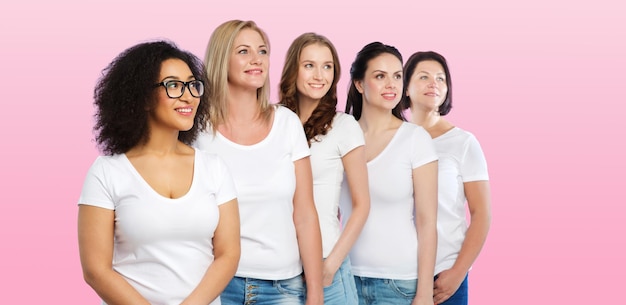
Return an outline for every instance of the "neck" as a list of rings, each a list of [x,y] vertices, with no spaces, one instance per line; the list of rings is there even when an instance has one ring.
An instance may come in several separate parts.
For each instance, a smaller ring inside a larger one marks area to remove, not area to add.
[[[359,123],[364,132],[374,133],[392,128],[397,128],[401,122],[401,120],[397,118],[392,114],[390,110],[382,109],[371,107],[366,107],[366,104],[364,103]]]
[[[147,142],[137,145],[131,149],[128,153],[133,154],[151,154],[159,156],[164,156],[174,154],[178,152],[182,143],[178,139],[179,131],[165,130],[160,130],[151,126],[152,129]]]
[[[303,124],[309,119],[313,112],[319,104],[321,100],[315,100],[299,97],[298,100],[298,114],[300,119]]]
[[[439,113],[434,111],[425,111],[418,109],[413,109],[412,107],[411,113],[412,117],[411,121],[416,124],[421,126],[430,134],[432,138],[436,138],[442,135],[453,128],[454,126],[449,122],[445,119],[441,117]]]
[[[260,107],[257,98],[257,94],[256,90],[243,90],[239,88],[235,88],[229,87],[229,92],[227,100],[228,108],[228,116],[227,121],[245,121],[249,122],[258,118],[260,113]]]
[[[418,125],[423,127],[428,130],[437,124],[441,120],[441,116],[435,110],[429,111],[425,111],[414,106],[411,110],[411,122]]]

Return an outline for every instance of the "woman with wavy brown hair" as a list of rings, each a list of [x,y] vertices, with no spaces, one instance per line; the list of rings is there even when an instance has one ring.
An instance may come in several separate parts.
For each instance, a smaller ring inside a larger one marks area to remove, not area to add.
[[[340,74],[340,65],[335,47],[326,37],[313,33],[304,33],[294,40],[287,53],[280,83],[280,103],[298,114],[303,126],[311,152],[311,162],[314,180],[314,199],[319,218],[322,237],[324,264],[323,269],[324,303],[341,305],[358,303],[354,282],[348,257],[348,253],[360,233],[369,213],[369,196],[363,134],[358,124],[352,116],[336,111],[337,99],[337,84]],[[339,218],[339,197],[344,174],[352,192],[352,214],[342,231]]]

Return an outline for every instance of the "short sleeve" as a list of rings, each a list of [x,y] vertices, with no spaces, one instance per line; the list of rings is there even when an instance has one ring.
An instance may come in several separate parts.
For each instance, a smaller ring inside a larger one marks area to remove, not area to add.
[[[84,181],[82,190],[79,199],[78,204],[95,206],[111,210],[115,210],[115,204],[112,198],[110,186],[107,184],[106,169],[109,164],[104,157],[101,156],[96,159],[89,170]]]
[[[215,196],[217,204],[220,205],[236,198],[237,194],[232,176],[225,162],[221,158],[216,155],[211,155],[212,159],[212,163],[214,163],[214,173],[216,174],[215,181],[218,181],[218,186],[217,191]]]
[[[212,144],[212,143],[215,139],[215,134],[214,136],[212,128],[210,124],[209,125],[205,131],[200,131],[191,146],[196,148],[200,150],[207,151]]]
[[[464,182],[478,181],[489,180],[487,164],[483,151],[478,141],[475,136],[470,134],[464,145],[464,152],[461,161],[461,166],[460,170],[463,181]]]
[[[417,127],[413,131],[412,136],[415,140],[411,142],[414,143],[411,163],[413,169],[417,168],[430,162],[438,160],[438,155],[435,148],[433,141],[430,135],[424,128],[416,125],[413,126]]]
[[[358,123],[352,115],[342,113],[338,113],[335,119],[337,121],[333,124],[333,128],[338,128],[337,132],[341,134],[341,138],[338,142],[338,147],[341,157],[343,157],[348,153],[354,149],[365,144],[363,133]]]
[[[281,118],[274,118],[277,119],[281,119],[283,116],[286,121],[286,128],[285,132],[288,133],[288,137],[290,141],[292,152],[291,150],[292,161],[294,161],[310,156],[310,151],[302,125],[297,115],[290,110],[282,106],[277,106],[276,111],[276,116],[281,116]]]

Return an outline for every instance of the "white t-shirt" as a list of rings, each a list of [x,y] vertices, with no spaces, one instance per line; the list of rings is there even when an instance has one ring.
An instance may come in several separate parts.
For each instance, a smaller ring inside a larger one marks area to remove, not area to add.
[[[194,145],[201,149],[219,155],[227,164],[232,174],[237,189],[241,226],[241,256],[236,276],[270,280],[288,279],[302,273],[302,268],[293,217],[293,199],[296,183],[294,161],[309,156],[309,149],[300,120],[295,113],[282,106],[276,106],[271,130],[265,139],[253,145],[242,145],[232,142],[217,131],[215,135],[210,131],[201,134]]]
[[[358,276],[405,280],[417,279],[418,270],[417,261],[418,245],[416,229],[414,221],[414,199],[412,170],[438,159],[430,135],[421,127],[404,121],[389,143],[378,156],[367,163],[368,171],[371,204],[369,216],[360,235],[350,253],[353,273]],[[347,217],[350,213],[350,196],[347,184],[344,182],[342,188],[341,207]]]
[[[233,182],[226,165],[217,156],[195,151],[193,178],[190,189],[184,196],[174,199],[164,197],[156,192],[139,174],[125,155],[101,156],[96,159],[89,170],[82,189],[79,204],[95,206],[115,211],[113,269],[123,276],[138,292],[152,304],[159,305],[169,305],[180,304],[197,286],[214,259],[212,239],[219,220],[219,211],[218,206],[235,198],[236,194]],[[218,297],[211,305],[221,304]]]
[[[438,239],[438,246],[435,274],[452,267],[457,258],[464,240],[467,228],[464,186],[465,182],[489,180],[486,161],[480,145],[476,138],[470,133],[456,127],[433,140],[439,157],[439,168],[438,217],[437,221]]]
[[[339,197],[344,174],[344,169],[342,161],[342,157],[357,147],[365,145],[362,131],[355,119],[349,114],[338,112],[333,119],[332,126],[326,135],[317,136],[311,143],[311,162],[313,175],[314,197],[320,223],[323,247],[323,257],[327,258],[341,234],[341,225],[338,217],[339,207]]]

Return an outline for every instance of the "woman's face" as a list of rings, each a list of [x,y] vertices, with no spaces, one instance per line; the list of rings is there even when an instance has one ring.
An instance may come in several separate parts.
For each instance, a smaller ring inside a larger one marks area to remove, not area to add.
[[[368,66],[363,79],[355,82],[356,89],[363,95],[363,105],[364,109],[368,106],[387,110],[391,110],[397,105],[401,98],[403,85],[402,64],[400,60],[395,56],[389,53],[384,53],[372,59],[367,64]]]
[[[192,84],[184,85],[181,82],[185,83],[196,79],[187,64],[183,61],[179,59],[169,59],[162,62],[161,69],[158,81],[163,84],[157,87],[156,102],[151,109],[149,117],[149,124],[152,130],[160,128],[171,129],[177,131],[186,131],[192,128],[194,123],[194,118],[201,98],[192,96],[190,91],[200,89],[198,88],[191,88]],[[200,91],[194,91],[195,96],[204,91],[201,88]],[[180,97],[174,98],[169,96],[178,96],[183,89],[183,93]]]
[[[411,107],[417,107],[428,112],[433,111],[438,111],[438,107],[445,101],[448,91],[445,72],[442,66],[439,62],[432,60],[426,60],[418,63],[413,74],[410,79],[406,92],[411,101]]]
[[[296,84],[299,102],[318,102],[329,91],[334,79],[334,62],[332,54],[329,48],[322,44],[314,43],[303,48],[300,54],[300,59]]]
[[[260,88],[264,85],[267,78],[269,67],[269,52],[266,44],[262,37],[257,31],[247,28],[240,31],[236,37],[233,44],[233,51],[230,56],[228,70],[228,83],[231,88],[240,88],[254,90]]]

